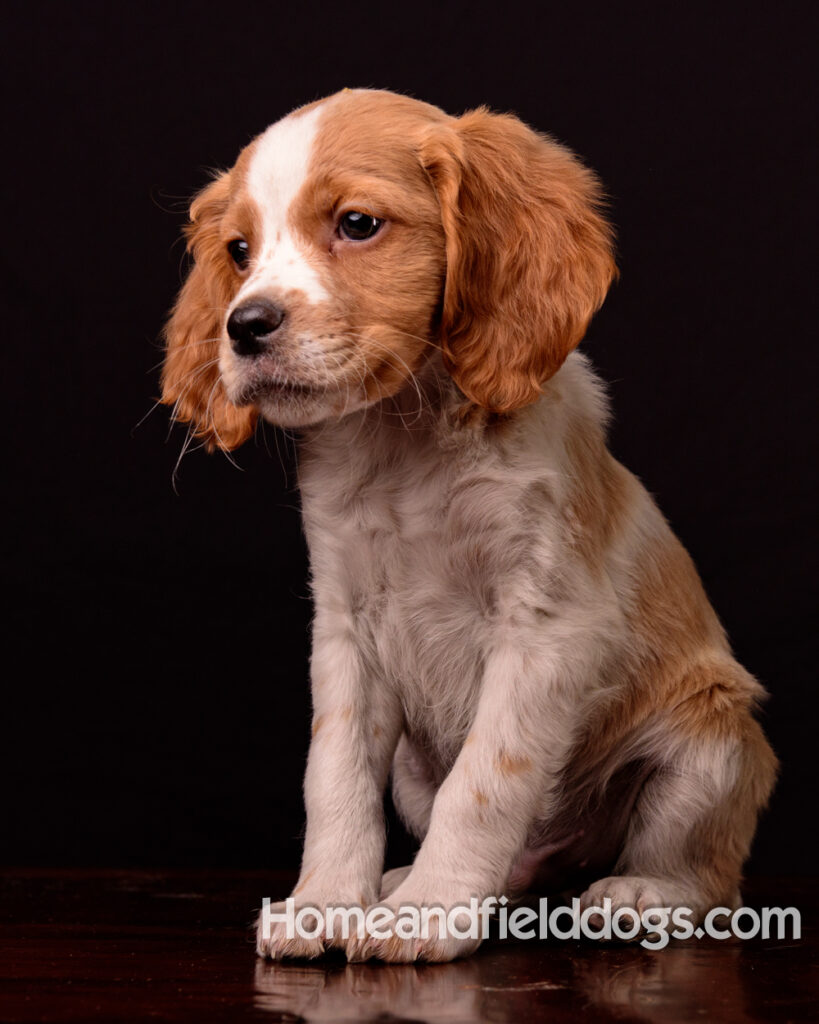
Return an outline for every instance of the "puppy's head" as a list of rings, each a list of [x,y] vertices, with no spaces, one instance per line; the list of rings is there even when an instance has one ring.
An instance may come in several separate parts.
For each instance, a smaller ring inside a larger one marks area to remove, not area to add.
[[[429,355],[441,349],[445,366],[468,399],[491,412],[506,413],[533,401],[581,337],[615,274],[609,229],[599,212],[600,191],[595,177],[564,148],[527,128],[515,117],[476,110],[456,119],[429,105],[387,92],[348,90],[294,112],[268,129],[243,151],[233,169],[216,178],[192,203],[187,233],[194,264],[167,325],[162,397],[209,445],[231,450],[248,437],[259,414],[278,425],[298,427],[341,416],[404,389]]]

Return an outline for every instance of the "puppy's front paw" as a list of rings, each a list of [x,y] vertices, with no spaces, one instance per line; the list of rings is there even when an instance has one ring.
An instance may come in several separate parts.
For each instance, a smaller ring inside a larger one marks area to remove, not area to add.
[[[313,959],[332,949],[337,949],[358,954],[364,936],[358,934],[360,921],[362,931],[366,907],[372,900],[372,894],[360,893],[355,897],[350,897],[348,889],[339,888],[337,897],[329,897],[319,892],[312,894],[305,890],[298,890],[289,909],[286,901],[264,907],[258,918],[256,930],[256,948],[260,956],[275,960],[286,958]]]
[[[440,937],[432,932],[428,937],[404,938],[396,934],[384,939],[371,938],[364,943],[360,951],[348,956],[352,960],[362,960],[375,959],[388,963],[409,963],[417,961],[436,963],[443,963],[468,956],[475,951],[480,944],[480,939],[463,939],[450,936]]]
[[[391,963],[404,963],[416,961],[446,962],[471,954],[482,942],[481,918],[473,919],[468,913],[452,914],[453,907],[470,907],[470,898],[445,887],[437,891],[430,889],[428,893],[401,883],[389,897],[370,909],[371,914],[383,910],[385,915],[377,921],[377,929],[385,936],[371,935],[356,952],[355,959],[376,959]]]
[[[287,958],[312,959],[323,954],[325,950],[324,932],[323,928],[314,938],[304,937],[297,928],[289,929],[286,921],[281,919],[287,916],[286,902],[280,902],[263,909],[258,916],[256,927],[256,949],[259,956],[269,959],[276,960]],[[305,922],[312,932],[312,921]]]

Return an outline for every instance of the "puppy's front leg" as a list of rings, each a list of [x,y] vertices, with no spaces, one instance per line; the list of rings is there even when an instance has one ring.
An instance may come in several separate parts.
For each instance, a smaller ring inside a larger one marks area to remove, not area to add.
[[[523,846],[533,819],[547,811],[556,779],[568,756],[577,715],[576,683],[572,673],[581,667],[576,658],[571,671],[513,634],[509,641],[495,646],[486,659],[482,691],[472,728],[451,770],[435,797],[428,833],[409,874],[383,904],[396,913],[401,906],[443,906],[447,912],[455,905],[469,905],[470,897],[502,896],[515,858]],[[391,961],[446,960],[471,952],[481,940],[439,936],[437,924],[433,919],[429,938],[403,938],[399,935],[368,941],[364,954]]]
[[[318,607],[314,624],[311,675],[314,712],[313,731],[305,778],[305,798],[307,821],[304,852],[299,880],[292,894],[297,908],[357,905],[365,907],[378,898],[384,851],[383,791],[401,728],[401,709],[386,687],[372,686],[363,666],[350,616],[347,612]],[[284,923],[274,923],[268,935],[263,934],[264,918],[260,917],[256,944],[260,955],[275,958],[288,956],[309,957],[320,955],[328,945],[344,945],[338,936],[328,941],[322,933],[313,939],[287,937]],[[278,904],[273,912],[282,912],[284,904]]]

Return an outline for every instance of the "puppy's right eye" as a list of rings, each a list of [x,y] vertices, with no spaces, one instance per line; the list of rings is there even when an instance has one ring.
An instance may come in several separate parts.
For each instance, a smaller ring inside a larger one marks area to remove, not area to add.
[[[237,239],[228,243],[227,249],[233,261],[239,269],[244,269],[249,261],[250,257],[250,248],[248,243],[241,239]]]

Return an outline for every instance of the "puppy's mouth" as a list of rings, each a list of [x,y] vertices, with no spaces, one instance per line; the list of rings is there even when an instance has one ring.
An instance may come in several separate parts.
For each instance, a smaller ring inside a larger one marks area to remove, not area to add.
[[[289,377],[276,375],[266,375],[238,383],[231,398],[232,403],[238,406],[254,405],[263,400],[304,401],[317,397],[326,392],[327,387],[309,383]]]

